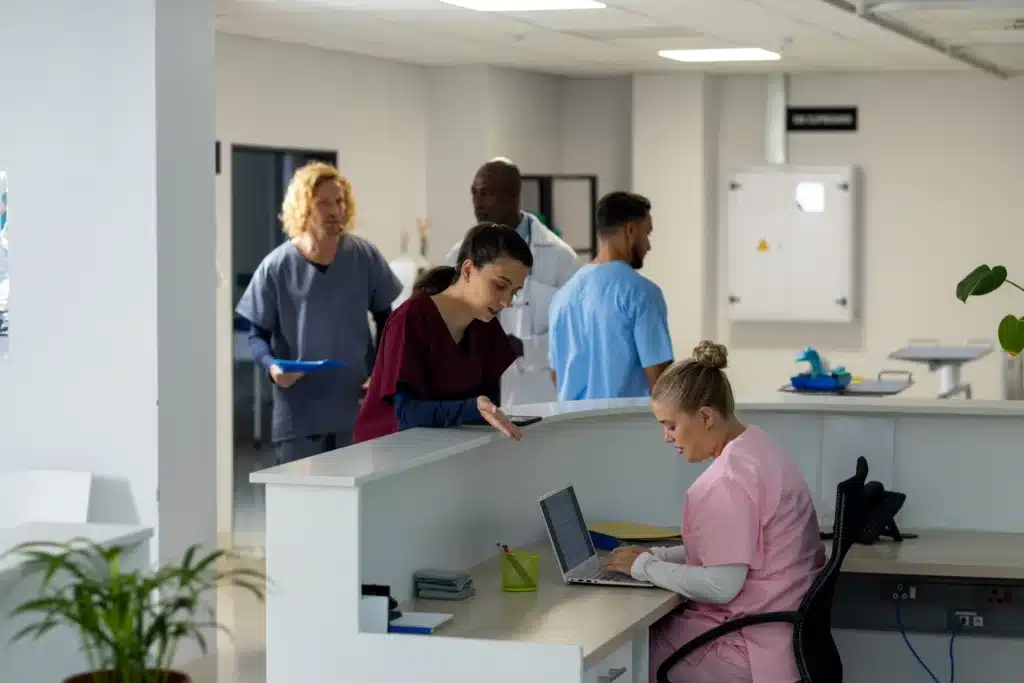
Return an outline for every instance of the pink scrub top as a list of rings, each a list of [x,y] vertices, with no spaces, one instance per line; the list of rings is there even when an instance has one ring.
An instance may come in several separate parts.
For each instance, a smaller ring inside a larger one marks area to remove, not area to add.
[[[695,603],[684,613],[688,628],[702,632],[731,619],[767,612],[796,610],[814,580],[824,567],[826,558],[813,501],[804,478],[791,458],[762,430],[751,426],[731,442],[686,492],[681,532],[688,564],[706,566],[741,564],[749,566],[746,582],[737,597],[726,605]],[[753,683],[780,683],[800,680],[792,644],[793,626],[789,624],[771,624],[748,627],[725,637],[691,656],[695,664],[712,646],[747,652]],[[695,629],[695,621],[707,627]]]

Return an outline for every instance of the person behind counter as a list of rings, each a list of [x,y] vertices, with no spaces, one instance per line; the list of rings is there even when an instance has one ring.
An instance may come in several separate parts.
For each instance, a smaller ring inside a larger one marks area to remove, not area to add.
[[[500,409],[500,381],[503,373],[512,365],[517,355],[497,318],[522,288],[534,261],[528,244],[513,228],[484,222],[469,230],[461,244],[456,267],[442,266],[426,272],[417,283],[412,296],[392,313],[384,328],[375,366],[354,431],[355,444],[413,427],[452,427],[464,424],[487,423],[517,441],[523,434]]]
[[[580,267],[575,250],[537,217],[522,209],[522,176],[519,168],[510,159],[498,157],[482,165],[474,176],[471,188],[472,204],[477,221],[501,224],[515,229],[529,245],[534,261],[529,277],[515,303],[500,314],[499,319],[519,357],[503,378],[503,397],[509,406],[555,400],[555,392],[549,378],[547,346],[549,342],[548,315],[551,298]],[[456,244],[449,251],[445,262],[454,266],[462,244]]]
[[[355,229],[356,205],[351,184],[334,166],[314,161],[296,171],[286,191],[280,218],[288,239],[261,261],[237,306],[236,312],[251,323],[249,343],[254,360],[265,368],[273,382],[273,412],[272,433],[277,463],[286,463],[350,445],[364,380],[370,374],[373,346],[366,312],[371,312],[379,331],[390,312],[391,303],[401,291],[402,286],[375,245],[351,232]],[[347,366],[308,373],[285,372],[276,360],[336,360]]]
[[[637,397],[648,396],[659,376],[672,363],[673,355],[665,301],[661,288],[638,272],[651,248],[653,225],[650,200],[638,194],[618,191],[605,195],[596,206],[597,233],[600,243],[598,253],[594,260],[580,269],[552,298],[549,313],[549,362],[559,401]]]
[[[782,610],[796,610],[808,589],[825,566],[825,554],[812,498],[804,478],[793,461],[763,430],[742,424],[735,415],[732,389],[724,371],[728,358],[725,347],[705,340],[693,350],[693,358],[673,365],[660,376],[652,393],[652,411],[662,425],[665,437],[689,463],[713,461],[686,492],[682,526],[682,546],[667,548],[617,548],[606,561],[607,568],[681,594],[692,601],[652,626],[650,641],[650,680],[661,664],[685,643],[723,622],[745,615]],[[792,647],[792,624],[769,624],[749,627],[719,639],[670,669],[670,680],[679,683],[793,683],[800,680]]]

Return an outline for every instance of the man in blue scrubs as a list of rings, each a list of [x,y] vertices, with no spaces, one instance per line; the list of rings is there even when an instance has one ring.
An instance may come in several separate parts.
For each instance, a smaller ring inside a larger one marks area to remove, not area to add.
[[[649,396],[654,384],[673,359],[666,304],[661,290],[657,285],[637,272],[650,248],[650,235],[653,229],[650,201],[641,195],[627,192],[613,192],[602,198],[597,206],[598,254],[591,263],[582,267],[553,297],[549,315],[549,359],[559,401]]]
[[[374,356],[367,311],[373,314],[380,334],[394,300],[403,288],[376,246],[353,233],[356,212],[351,183],[332,166],[317,161],[297,170],[288,188],[280,217],[288,239],[261,261],[235,311],[252,324],[249,340],[254,359],[266,368],[273,382],[273,439],[278,462],[289,462],[350,445],[364,381],[368,378]],[[344,366],[303,373],[283,371],[277,360],[340,361]]]

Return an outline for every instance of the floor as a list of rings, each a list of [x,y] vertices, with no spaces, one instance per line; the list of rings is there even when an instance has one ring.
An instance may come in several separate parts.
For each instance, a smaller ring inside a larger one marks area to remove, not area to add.
[[[265,504],[262,487],[248,483],[249,475],[253,472],[273,466],[274,461],[272,448],[269,443],[270,419],[269,387],[265,388],[261,435],[261,443],[254,443],[252,365],[247,363],[236,363],[235,368],[234,395],[234,424],[235,446],[233,465],[234,516],[233,532],[235,549],[247,554],[261,556],[265,526],[264,514]]]
[[[237,557],[225,563],[226,567],[238,566],[264,571],[263,548],[265,529],[265,502],[262,488],[249,483],[249,474],[273,465],[273,452],[269,443],[270,425],[270,405],[268,399],[263,408],[262,443],[254,443],[252,365],[238,362],[235,367],[234,393],[235,397],[234,424],[235,443],[234,464],[234,524],[231,538],[221,538],[221,547],[233,547]],[[249,593],[225,590],[217,595],[218,620],[230,633],[217,634],[216,651],[184,668],[194,683],[265,683],[265,606]],[[269,386],[263,394],[269,399]]]
[[[232,635],[218,634],[216,651],[189,666],[182,667],[192,679],[192,683],[265,683],[265,606],[250,594],[232,590],[223,590],[218,596],[217,608],[219,621]],[[264,571],[263,560],[248,558],[239,558],[226,563],[225,567],[242,566]]]

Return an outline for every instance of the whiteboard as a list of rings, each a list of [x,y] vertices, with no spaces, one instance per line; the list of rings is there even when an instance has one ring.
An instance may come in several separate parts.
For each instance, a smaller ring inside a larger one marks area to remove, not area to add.
[[[735,321],[850,322],[855,318],[856,296],[854,285],[855,257],[855,213],[857,189],[855,167],[779,167],[746,168],[733,174],[727,185],[728,206],[726,286],[728,319]]]

